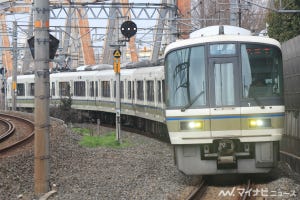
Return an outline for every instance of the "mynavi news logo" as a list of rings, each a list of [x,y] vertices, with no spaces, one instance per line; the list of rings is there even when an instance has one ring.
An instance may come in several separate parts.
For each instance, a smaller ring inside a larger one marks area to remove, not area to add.
[[[225,197],[244,196],[244,195],[249,196],[256,197],[281,197],[285,198],[292,197],[296,197],[297,195],[296,191],[295,190],[287,191],[283,191],[277,190],[279,191],[274,190],[270,190],[267,188],[252,188],[248,189],[236,187],[234,187],[230,190],[221,190],[218,195],[218,196]]]

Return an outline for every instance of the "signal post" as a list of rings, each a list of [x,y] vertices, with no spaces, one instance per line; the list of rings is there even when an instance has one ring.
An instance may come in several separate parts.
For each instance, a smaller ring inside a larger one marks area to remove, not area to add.
[[[116,49],[113,54],[114,58],[114,62],[113,63],[116,80],[116,105],[115,109],[116,115],[116,138],[120,144],[121,142],[122,144],[121,137],[121,108],[120,91],[120,63],[121,51],[118,49]]]
[[[116,80],[116,106],[115,110],[116,116],[116,138],[120,144],[121,142],[122,144],[121,137],[121,107],[120,88],[120,68],[121,60],[120,62],[121,52],[119,48],[119,47],[124,45],[117,45],[118,47],[113,53],[114,58],[114,62],[113,63]],[[137,27],[135,23],[131,21],[125,21],[121,26],[120,28],[121,32],[126,39],[125,42],[128,42],[130,38],[131,37],[135,35],[137,31]]]

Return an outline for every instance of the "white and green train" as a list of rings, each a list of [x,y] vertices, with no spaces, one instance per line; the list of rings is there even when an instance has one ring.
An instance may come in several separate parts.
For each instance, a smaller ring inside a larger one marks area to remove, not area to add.
[[[112,66],[104,65],[97,66],[89,66],[90,70],[67,72],[51,73],[49,85],[50,93],[49,95],[50,107],[57,107],[61,104],[61,99],[71,96],[72,100],[72,108],[83,118],[95,121],[100,118],[101,123],[115,124],[116,87],[115,74]],[[122,124],[131,127],[135,127],[143,132],[151,133],[151,136],[161,138],[168,140],[168,137],[164,122],[164,101],[163,97],[164,83],[164,70],[163,66],[140,67],[131,67],[121,69],[120,84],[121,112]],[[16,93],[17,93],[16,106],[19,110],[24,110],[33,111],[34,105],[35,74],[21,75],[17,76]],[[9,76],[7,87],[7,101],[8,107],[12,107],[12,78]]]
[[[166,87],[165,96],[166,100],[165,117],[171,143],[174,147],[175,161],[179,170],[186,174],[192,175],[205,174],[258,173],[266,173],[276,166],[279,156],[279,142],[282,137],[284,122],[283,78],[281,48],[279,42],[267,37],[251,36],[250,31],[236,27],[224,26],[216,26],[203,29],[191,34],[191,38],[170,44],[165,51],[165,81]]]
[[[252,36],[249,31],[240,28],[225,26],[216,26],[203,29],[191,34],[190,39],[175,42],[167,46],[165,51],[164,66],[129,68],[121,68],[121,91],[122,123],[132,125],[163,137],[167,133],[171,143],[174,147],[175,162],[179,170],[186,174],[195,175],[208,174],[251,173],[266,173],[276,166],[279,156],[279,142],[282,136],[284,121],[283,83],[282,60],[280,45],[277,41],[266,37]],[[50,74],[50,103],[53,107],[59,103],[60,99],[72,95],[72,107],[78,111],[87,112],[93,118],[100,118],[113,123],[115,111],[115,75],[112,68],[102,66],[94,71],[64,72]],[[30,75],[22,75],[17,77],[17,107],[21,109],[34,109],[34,74]],[[11,90],[12,79],[8,78],[8,106],[11,106]],[[165,124],[169,130],[166,133]]]

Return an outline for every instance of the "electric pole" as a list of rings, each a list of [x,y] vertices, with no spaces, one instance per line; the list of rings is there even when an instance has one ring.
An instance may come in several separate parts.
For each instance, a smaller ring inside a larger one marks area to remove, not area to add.
[[[49,18],[50,14],[49,9],[49,0],[34,0],[34,54],[35,76],[35,109],[34,114],[35,126],[34,149],[34,191],[36,195],[40,195],[49,191],[49,156],[49,128],[50,124],[49,111],[50,84],[49,71]]]
[[[13,23],[13,61],[12,78],[12,88],[11,92],[12,98],[12,110],[14,111],[16,110],[16,106],[17,88],[17,23],[15,20]]]

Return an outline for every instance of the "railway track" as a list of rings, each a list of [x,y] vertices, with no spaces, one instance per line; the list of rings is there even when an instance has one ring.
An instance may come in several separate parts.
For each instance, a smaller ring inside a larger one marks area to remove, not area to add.
[[[235,188],[234,193],[227,194],[227,193],[222,197],[223,196],[218,197],[222,199],[228,197],[232,199],[241,200],[248,200],[255,199],[255,196],[253,196],[252,188],[256,186],[252,183],[251,179],[247,179],[247,184],[234,187]],[[192,200],[209,199],[209,196],[204,195],[209,187],[205,181],[205,179],[202,179],[200,183],[192,189],[190,193],[183,198],[181,199],[188,200]],[[219,193],[220,195],[220,191],[216,191],[219,189],[213,191],[216,193]]]
[[[220,200],[246,200],[263,199],[268,196],[269,196],[268,192],[266,188],[268,186],[262,186],[261,184],[257,184],[252,180],[255,180],[255,177],[247,177],[240,179],[233,178],[229,177],[224,179],[220,179],[215,177],[206,176],[195,186],[190,186],[186,187],[178,199],[183,200],[209,200],[213,199]]]
[[[10,122],[10,121],[3,118],[0,118],[0,142],[4,141],[6,139],[11,136],[14,132],[15,131],[15,127],[13,123]]]
[[[254,198],[253,195],[252,190],[253,184],[250,178],[249,180],[248,178],[247,183],[245,186],[241,187],[238,193],[239,193],[238,198],[238,200],[249,200]]]
[[[202,179],[200,183],[196,186],[195,187],[188,196],[185,197],[184,200],[200,200],[203,196],[207,188],[207,184],[206,184],[205,180]]]
[[[1,123],[6,125],[3,126],[5,130],[5,126],[8,127],[6,132],[0,136],[1,137],[0,144],[0,156],[3,156],[3,154],[20,148],[24,145],[33,141],[34,137],[34,124],[33,122],[29,120],[19,116],[15,116],[1,113],[0,115]]]

